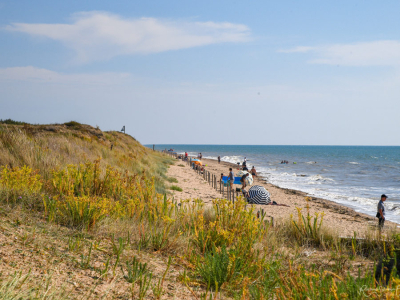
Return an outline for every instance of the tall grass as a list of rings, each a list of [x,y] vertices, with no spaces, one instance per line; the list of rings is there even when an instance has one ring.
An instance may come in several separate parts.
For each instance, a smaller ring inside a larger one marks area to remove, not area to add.
[[[55,125],[32,125],[26,124],[22,126],[14,125],[0,124],[0,165],[13,168],[27,166],[36,171],[46,180],[52,178],[51,171],[66,169],[68,165],[77,165],[101,158],[100,171],[104,172],[106,166],[110,166],[122,173],[127,171],[131,174],[141,174],[148,178],[154,178],[155,187],[157,192],[164,193],[165,189],[166,172],[173,159],[143,146],[129,135],[116,132],[105,133],[90,126],[72,122],[73,126]]]

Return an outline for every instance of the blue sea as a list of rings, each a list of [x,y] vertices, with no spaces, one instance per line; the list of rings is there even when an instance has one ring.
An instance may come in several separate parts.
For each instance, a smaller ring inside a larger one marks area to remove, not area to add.
[[[216,145],[156,145],[156,149],[160,150],[173,148],[178,153],[188,152],[192,156],[196,156],[200,151],[204,158],[216,159],[220,154],[222,161],[234,163],[241,162],[246,157],[248,166],[255,166],[258,173],[269,182],[280,187],[303,191],[310,195],[333,201],[352,208],[356,211],[375,216],[377,204],[382,193],[386,194],[389,198],[385,203],[387,219],[400,224],[400,147],[396,146],[270,146]],[[281,160],[287,160],[289,164],[281,164]]]

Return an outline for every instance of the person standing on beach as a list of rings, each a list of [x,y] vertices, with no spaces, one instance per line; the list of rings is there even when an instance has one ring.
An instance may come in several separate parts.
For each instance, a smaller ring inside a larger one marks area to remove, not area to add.
[[[243,175],[240,180],[242,184],[242,190],[247,186],[246,181],[246,179],[249,175],[249,173],[247,173]]]
[[[221,160],[219,155],[218,158],[218,162],[220,165]]]
[[[256,171],[255,166],[253,166],[250,172],[251,172],[252,176],[256,177],[257,176],[257,172]]]
[[[379,223],[378,223],[380,228],[383,228],[385,220],[385,211],[384,202],[388,197],[384,194],[381,195],[381,200],[379,202],[377,207],[378,211],[377,216],[379,219]]]
[[[230,186],[231,190],[233,188],[234,176],[232,169],[233,168],[229,168],[229,172],[230,170],[229,174],[228,179],[230,182]]]

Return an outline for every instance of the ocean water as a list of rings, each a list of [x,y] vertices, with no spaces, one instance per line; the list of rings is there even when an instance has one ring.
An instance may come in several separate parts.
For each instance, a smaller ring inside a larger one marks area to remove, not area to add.
[[[387,219],[400,224],[400,147],[372,146],[269,146],[215,145],[156,145],[156,149],[160,150],[173,148],[176,152],[181,153],[187,151],[189,155],[196,156],[200,151],[204,158],[216,159],[220,154],[222,161],[234,163],[241,162],[246,156],[248,167],[255,166],[258,174],[271,183],[280,187],[299,190],[314,196],[333,201],[352,208],[356,211],[375,216],[380,195],[384,193],[389,197],[385,204]],[[289,164],[281,164],[281,160],[287,160]]]

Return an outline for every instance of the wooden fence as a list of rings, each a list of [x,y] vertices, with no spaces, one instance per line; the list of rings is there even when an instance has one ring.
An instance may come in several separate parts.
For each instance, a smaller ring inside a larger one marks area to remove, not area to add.
[[[223,175],[222,174],[219,176],[213,173],[208,171],[205,166],[194,165],[194,169],[190,164],[190,157],[186,161],[183,154],[181,160],[185,163],[192,169],[208,183],[214,189],[219,192],[222,196],[228,200],[233,202],[233,203],[237,200],[239,195],[241,195],[240,191],[236,190],[236,188],[231,189],[230,185],[225,186],[221,179]],[[161,151],[172,157],[177,158],[180,156],[176,153],[167,151]]]
[[[186,161],[184,155],[180,155],[174,152],[164,151],[160,151],[172,157],[177,158],[181,156],[181,160],[185,163],[207,182],[213,188],[221,194],[222,194],[222,197],[234,203],[242,193],[236,189],[231,189],[230,185],[225,186],[221,179],[223,175],[222,174],[219,176],[210,172],[203,165],[202,167],[195,165],[195,167],[191,166],[190,157]],[[259,209],[257,212],[257,216],[262,220],[267,216],[263,209]],[[273,216],[268,216],[270,217],[270,221],[271,226],[274,226],[274,220]]]

